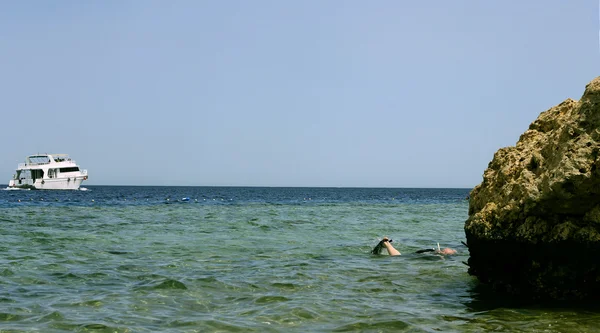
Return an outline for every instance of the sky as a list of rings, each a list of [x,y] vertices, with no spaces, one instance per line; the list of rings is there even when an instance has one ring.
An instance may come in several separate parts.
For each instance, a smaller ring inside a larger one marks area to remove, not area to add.
[[[0,3],[0,141],[0,183],[7,184],[17,166],[28,155],[40,153],[67,153],[90,173],[86,185],[279,186],[358,187],[474,187],[482,181],[482,174],[498,149],[513,145],[540,113],[568,98],[580,99],[586,84],[597,76],[600,62],[598,1],[531,0],[517,1],[443,0],[415,1],[380,0],[376,1],[332,0],[273,1],[119,0],[95,1],[60,0],[56,1],[7,1]]]

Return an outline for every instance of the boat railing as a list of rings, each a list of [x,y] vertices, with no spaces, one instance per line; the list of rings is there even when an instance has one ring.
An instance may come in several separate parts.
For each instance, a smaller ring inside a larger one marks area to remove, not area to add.
[[[45,165],[51,164],[51,162],[31,162],[29,163],[20,163],[18,164],[18,168],[22,168],[34,166]],[[71,159],[65,159],[67,160],[62,160],[58,162],[56,160],[55,163],[61,163],[66,162],[69,164],[77,164],[76,161],[75,161]]]
[[[44,165],[49,164],[49,162],[43,162],[35,163],[31,162],[33,163],[20,163],[18,164],[18,168],[24,168],[29,166],[33,166]]]
[[[88,169],[83,169],[85,170],[81,170],[82,175],[87,176],[88,171],[86,170]]]
[[[68,158],[66,159],[61,159],[57,161],[56,159],[55,162],[58,163],[64,163],[66,162],[68,164],[77,164],[76,161],[71,159],[72,158]]]

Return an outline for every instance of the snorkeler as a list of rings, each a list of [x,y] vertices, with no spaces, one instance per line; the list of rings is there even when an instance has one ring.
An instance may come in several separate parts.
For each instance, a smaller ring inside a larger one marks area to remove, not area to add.
[[[446,255],[452,255],[457,254],[457,251],[453,249],[449,248],[447,248],[441,249],[439,243],[437,245],[437,249],[434,248],[430,249],[425,249],[416,251],[415,253],[419,253],[433,252],[437,254]]]
[[[380,254],[384,246],[391,257],[392,256],[401,255],[401,253],[391,245],[392,240],[387,237],[383,237],[381,241],[378,244],[371,252],[373,254]],[[433,252],[437,254],[444,255],[452,255],[457,254],[456,250],[449,248],[440,249],[439,242],[437,249],[425,249],[416,251],[416,253],[420,253]]]

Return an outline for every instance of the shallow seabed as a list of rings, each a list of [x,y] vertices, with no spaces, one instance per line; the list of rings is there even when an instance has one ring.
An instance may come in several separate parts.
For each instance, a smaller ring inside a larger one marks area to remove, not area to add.
[[[539,304],[508,301],[488,292],[466,273],[467,249],[459,242],[464,241],[463,224],[468,214],[467,189],[362,189],[151,187],[89,187],[89,191],[0,191],[0,332],[252,332],[403,332],[595,332],[600,325],[600,311],[594,307]],[[368,254],[382,236],[390,236],[402,257],[376,256]],[[418,249],[435,247],[438,243],[458,249],[459,255],[445,258],[430,254],[413,254]]]

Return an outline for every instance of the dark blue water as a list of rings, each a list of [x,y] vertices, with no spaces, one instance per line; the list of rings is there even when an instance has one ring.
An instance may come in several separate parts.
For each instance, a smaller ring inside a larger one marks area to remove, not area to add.
[[[135,187],[89,186],[86,191],[0,191],[0,332],[249,332],[254,331],[267,332],[478,332],[482,331],[539,332],[592,332],[600,323],[597,310],[587,307],[576,308],[514,302],[489,293],[469,275],[463,262],[468,259],[468,251],[462,244],[468,207],[468,189],[267,188],[219,187]],[[370,251],[382,236],[389,236],[402,255],[397,257],[370,255]],[[458,250],[458,255],[449,257],[414,253],[419,249],[436,247],[438,243]]]
[[[112,205],[119,206],[142,205],[154,205],[162,203],[189,202],[193,203],[227,205],[240,205],[258,203],[287,205],[313,203],[333,204],[348,203],[378,204],[393,203],[424,204],[450,203],[464,200],[470,189],[400,189],[378,188],[300,188],[296,187],[286,188],[254,187],[199,187],[131,186],[89,186],[80,191],[31,191],[25,190],[3,191],[0,197],[0,207],[8,207],[28,205],[39,206],[83,206]],[[182,201],[187,197],[190,201]]]

